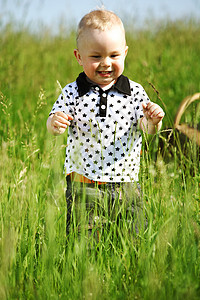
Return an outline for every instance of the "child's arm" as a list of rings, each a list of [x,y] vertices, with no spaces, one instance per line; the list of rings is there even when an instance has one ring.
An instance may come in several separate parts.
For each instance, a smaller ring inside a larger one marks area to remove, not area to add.
[[[144,117],[140,119],[140,127],[143,132],[147,132],[149,134],[153,134],[160,130],[162,125],[162,120],[165,114],[164,113],[164,112],[160,106],[152,102],[149,102],[147,105],[143,104],[143,107]]]
[[[47,129],[51,134],[55,135],[59,135],[65,132],[66,128],[71,125],[70,124],[69,120],[73,120],[73,117],[70,115],[66,114],[62,112],[56,112],[56,113],[49,116],[47,120]]]

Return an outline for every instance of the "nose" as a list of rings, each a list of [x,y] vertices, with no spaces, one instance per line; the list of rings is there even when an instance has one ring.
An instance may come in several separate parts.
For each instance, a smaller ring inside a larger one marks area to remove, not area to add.
[[[109,57],[104,57],[103,59],[102,57],[101,64],[101,65],[105,67],[106,66],[107,67],[111,65],[111,62]]]

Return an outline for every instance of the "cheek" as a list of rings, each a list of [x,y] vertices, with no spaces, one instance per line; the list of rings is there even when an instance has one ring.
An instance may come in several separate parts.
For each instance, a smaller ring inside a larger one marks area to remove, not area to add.
[[[118,70],[122,70],[124,67],[124,61],[122,60],[115,63],[115,68]]]
[[[89,62],[85,64],[85,69],[86,69],[90,72],[92,72],[96,70],[97,66],[97,64],[90,62]]]

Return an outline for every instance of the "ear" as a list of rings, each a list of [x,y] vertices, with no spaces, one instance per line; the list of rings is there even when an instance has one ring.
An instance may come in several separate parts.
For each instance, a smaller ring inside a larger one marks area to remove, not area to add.
[[[128,52],[128,46],[126,46],[125,49],[125,58]]]
[[[78,50],[79,49],[74,49],[74,54],[80,66],[81,65],[82,67],[82,61],[81,56]]]

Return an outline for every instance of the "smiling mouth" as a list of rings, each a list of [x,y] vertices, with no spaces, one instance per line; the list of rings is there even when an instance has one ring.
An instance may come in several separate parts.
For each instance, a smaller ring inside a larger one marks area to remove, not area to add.
[[[112,71],[98,71],[98,73],[102,76],[108,76],[112,74]]]

